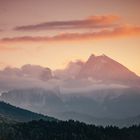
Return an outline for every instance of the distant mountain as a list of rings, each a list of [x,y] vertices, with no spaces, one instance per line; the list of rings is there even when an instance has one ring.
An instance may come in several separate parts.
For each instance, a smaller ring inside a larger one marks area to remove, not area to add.
[[[59,78],[62,79],[75,78],[75,77],[79,72],[84,64],[84,62],[80,60],[76,60],[78,61],[72,62],[72,61],[68,63],[68,64],[65,69],[59,69],[54,71],[54,75]]]
[[[36,88],[32,88],[34,89],[22,89],[14,90],[7,92],[3,92],[1,96],[0,95],[0,99],[13,105],[30,110],[34,112],[36,112],[46,114],[57,117],[57,113],[58,114],[62,112],[72,112],[84,114],[91,116],[93,116],[99,118],[117,118],[115,119],[122,118],[127,118],[132,116],[136,116],[140,114],[140,88],[128,88],[120,89],[116,88],[110,89],[100,89],[88,91],[83,91],[83,93],[64,94],[57,92],[56,93],[52,91]]]
[[[86,114],[75,112],[70,111],[68,112],[61,112],[57,113],[56,117],[59,119],[64,120],[76,120],[84,122],[89,124],[100,125],[104,126],[111,125],[121,127],[128,127],[134,125],[139,125],[140,123],[140,115],[139,115],[135,117],[130,117],[123,119],[117,119],[103,118],[99,118]],[[0,102],[0,123],[8,123],[25,122],[34,120],[38,120],[42,119],[48,121],[55,121],[57,120],[51,117],[50,117],[35,113],[19,108],[3,102]]]
[[[98,125],[103,126],[107,126],[109,125],[121,127],[128,127],[134,125],[139,125],[140,123],[140,115],[138,116],[125,118],[123,119],[117,119],[105,118],[95,117],[91,115],[81,113],[69,111],[70,112],[61,112],[56,115],[57,118],[63,120],[76,120],[90,124]]]
[[[52,71],[50,68],[37,65],[33,65],[29,64],[24,65],[20,68],[15,68],[7,67],[3,70],[0,70],[0,91],[2,91],[20,88],[31,88],[38,87],[47,89],[49,87],[54,87],[52,88],[58,87],[67,88],[76,87],[81,88],[91,86],[96,84],[100,85],[101,84],[114,84],[132,86],[140,86],[140,77],[121,64],[117,62],[109,57],[105,55],[95,56],[96,55],[91,55],[86,62],[84,62],[80,60],[74,62],[70,62],[66,68],[64,69],[60,69]]]
[[[0,122],[7,122],[7,121],[9,122],[13,120],[13,121],[22,122],[30,121],[34,120],[38,120],[42,119],[50,121],[55,120],[54,118],[46,116],[39,114],[23,109],[19,108],[9,104],[2,102],[0,102]]]
[[[47,114],[50,112],[55,112],[57,110],[63,110],[64,106],[64,105],[60,97],[59,96],[59,91],[58,93],[51,90],[47,90],[39,88],[29,88],[27,89],[22,89],[12,90],[8,92],[3,92],[1,96],[0,95],[0,100],[7,102],[15,106],[19,106],[19,107],[27,109],[32,111],[35,112]]]
[[[35,65],[25,65],[19,69],[17,68],[6,68],[2,71],[0,71],[0,99],[13,105],[30,110],[34,112],[45,114],[49,114],[51,116],[57,116],[62,112],[75,112],[76,117],[81,119],[79,113],[83,119],[88,120],[96,118],[110,118],[117,119],[130,118],[133,116],[138,116],[140,113],[140,77],[128,69],[126,67],[105,55],[97,56],[91,55],[86,62],[78,61],[74,62],[70,62],[68,66],[64,70],[51,71],[50,69]],[[65,115],[60,117],[67,117],[67,113]]]
[[[116,83],[121,82],[126,83],[130,83],[134,82],[135,83],[139,82],[140,84],[140,77],[138,76],[133,72],[132,72],[127,68],[121,64],[112,59],[105,55],[98,56],[92,55],[89,58],[82,67],[77,76],[79,78],[93,78],[91,79],[103,82],[111,82]]]

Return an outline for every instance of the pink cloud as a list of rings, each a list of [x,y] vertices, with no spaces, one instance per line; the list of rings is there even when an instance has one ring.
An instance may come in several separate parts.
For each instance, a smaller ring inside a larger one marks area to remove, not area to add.
[[[18,26],[14,28],[14,30],[19,31],[25,31],[42,30],[54,30],[59,29],[59,30],[63,29],[61,30],[68,29],[79,29],[96,28],[102,28],[111,27],[115,25],[114,23],[120,19],[120,17],[115,15],[108,15],[106,16],[91,16],[85,19],[77,20],[61,21],[52,21],[36,24],[30,25]]]
[[[109,29],[97,31],[91,32],[75,33],[65,33],[56,35],[51,37],[49,36],[35,36],[37,37],[29,36],[18,37],[8,38],[4,38],[0,40],[1,43],[5,43],[5,42],[9,43],[14,42],[42,42],[59,41],[67,41],[78,40],[97,39],[103,39],[112,38],[125,37],[136,36],[140,36],[140,26],[121,26],[113,29]]]

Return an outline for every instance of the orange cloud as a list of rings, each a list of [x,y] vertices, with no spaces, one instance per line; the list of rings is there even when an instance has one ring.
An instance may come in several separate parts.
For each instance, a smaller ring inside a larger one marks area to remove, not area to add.
[[[115,22],[119,20],[121,18],[119,16],[113,15],[110,15],[106,16],[91,16],[86,20],[93,22],[93,23],[102,24],[100,23],[105,24],[110,24]]]
[[[120,19],[120,17],[115,15],[109,15],[105,16],[92,16],[85,19],[79,20],[60,21],[54,21],[46,22],[38,24],[22,26],[18,26],[13,30],[20,31],[43,30],[53,30],[57,29],[61,30],[66,29],[78,29],[95,28],[100,28],[111,27],[113,26],[114,28],[115,24],[114,23]]]
[[[0,40],[1,43],[8,42],[38,42],[42,42],[59,41],[66,41],[79,40],[96,39],[101,39],[122,37],[136,36],[140,36],[140,26],[120,26],[122,27],[118,27],[113,29],[109,29],[97,31],[92,32],[76,33],[65,33],[50,37],[48,36],[38,36],[34,37],[30,36],[17,37],[11,38],[4,38]]]
[[[131,36],[132,35],[133,36],[140,35],[140,26],[131,26],[128,25],[120,27],[114,29],[112,33],[112,35],[125,36]]]

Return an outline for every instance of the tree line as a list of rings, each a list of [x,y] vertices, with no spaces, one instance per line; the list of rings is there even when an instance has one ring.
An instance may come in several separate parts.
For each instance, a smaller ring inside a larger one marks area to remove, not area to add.
[[[38,121],[34,121],[23,123],[1,123],[0,126],[0,140],[140,140],[140,125],[136,126],[132,126],[128,128],[124,127],[125,128],[120,128],[113,126],[109,126],[105,127],[92,125],[87,124],[77,121],[70,120],[68,121],[50,121],[40,120]]]

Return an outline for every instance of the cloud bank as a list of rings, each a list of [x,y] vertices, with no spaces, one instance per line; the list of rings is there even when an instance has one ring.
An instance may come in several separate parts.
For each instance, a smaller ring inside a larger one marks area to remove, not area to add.
[[[89,32],[77,33],[66,33],[60,34],[53,36],[26,36],[18,37],[8,38],[4,38],[0,40],[1,43],[8,42],[16,42],[14,43],[21,42],[44,42],[66,41],[72,41],[85,40],[92,39],[90,40],[99,39],[104,39],[120,37],[127,37],[136,36],[140,36],[140,26],[121,26],[111,29],[105,29],[98,31]]]
[[[108,15],[106,16],[92,16],[85,19],[79,20],[60,21],[51,21],[38,24],[31,25],[19,26],[15,27],[14,30],[19,31],[28,31],[45,30],[53,30],[60,29],[58,30],[71,29],[80,29],[101,28],[111,27],[115,25],[114,23],[120,19],[120,17],[118,16],[112,15]]]

